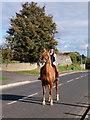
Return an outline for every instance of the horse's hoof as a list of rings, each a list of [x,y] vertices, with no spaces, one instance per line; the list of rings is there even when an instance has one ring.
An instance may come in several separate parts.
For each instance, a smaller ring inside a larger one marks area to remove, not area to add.
[[[51,98],[50,97],[50,95],[48,100],[50,103]]]
[[[52,107],[53,103],[53,100],[51,100],[50,104]]]
[[[53,103],[49,104],[52,106],[53,106]]]
[[[45,105],[45,101],[43,101],[42,105]]]
[[[59,100],[59,94],[57,94],[56,99],[58,102]]]

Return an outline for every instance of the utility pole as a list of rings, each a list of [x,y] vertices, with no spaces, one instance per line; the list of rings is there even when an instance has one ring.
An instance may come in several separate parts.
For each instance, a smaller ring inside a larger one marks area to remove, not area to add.
[[[81,56],[81,71],[82,69],[82,54]]]

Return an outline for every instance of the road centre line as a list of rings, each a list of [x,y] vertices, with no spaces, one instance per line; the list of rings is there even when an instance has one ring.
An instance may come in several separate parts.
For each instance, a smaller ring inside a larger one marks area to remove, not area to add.
[[[88,75],[84,75],[84,77],[86,76]]]
[[[7,103],[8,105],[16,103],[18,101],[13,101],[9,103]]]
[[[74,81],[74,79],[70,79],[72,80],[67,81],[67,83]]]
[[[21,98],[23,99],[19,99],[19,100],[23,100],[30,97],[37,95],[39,93],[35,93],[30,95],[29,95],[26,97]]]
[[[35,80],[31,81],[25,81],[13,83],[4,85],[0,85],[0,89],[9,88],[11,87],[23,85],[35,82],[39,82],[39,80]],[[68,75],[74,73],[79,73],[75,71],[76,72],[72,71],[74,72],[60,74],[59,76],[63,76]]]
[[[12,101],[12,102],[6,103],[9,105],[16,103],[17,102],[25,99],[37,95],[39,92],[36,92],[36,93],[27,96],[27,97],[24,97],[22,99],[19,99],[17,101]],[[71,80],[67,81],[67,83],[74,81],[74,79],[71,79]],[[61,86],[66,83],[65,83],[58,84],[58,86]],[[56,86],[53,87],[54,89]],[[41,92],[41,91],[40,91]]]
[[[81,78],[85,76],[80,76]]]
[[[76,80],[81,78],[85,76],[82,76],[75,78]],[[74,79],[71,79],[71,80],[67,81],[68,83],[75,80]],[[85,75],[86,76],[86,75]]]
[[[58,86],[62,86],[64,83],[60,84],[58,84]]]
[[[36,95],[40,92],[42,92],[40,91],[38,92],[37,92],[33,94],[26,96],[28,97],[24,97],[21,99],[16,100],[18,101],[13,101],[6,104],[10,105],[13,104],[17,102],[25,99]],[[62,84],[58,84],[58,86],[64,85]],[[52,87],[55,88],[57,86]]]
[[[16,100],[18,101],[13,101],[6,104],[10,105],[13,104],[21,100],[23,100],[29,97],[30,97],[34,96],[38,94],[38,92],[35,93],[27,96],[28,97],[24,97],[21,99]]]
[[[58,84],[58,86],[60,86],[64,84],[62,83],[63,84]],[[57,86],[52,87],[55,88]]]
[[[27,96],[27,97],[24,97],[22,99],[19,99],[17,101],[12,101],[12,102],[6,103],[9,105],[16,103],[17,102],[25,99],[37,95],[39,92],[36,92],[36,93]],[[58,86],[64,85],[63,84],[58,84]],[[52,87],[55,88],[56,86]],[[40,92],[42,92],[40,91]]]
[[[77,79],[81,78],[79,77],[75,78]]]
[[[9,103],[7,103],[8,105],[13,104],[21,100],[23,100],[29,97],[35,96],[36,95],[40,92],[42,92],[40,91],[38,92],[37,92],[33,94],[26,96],[28,97],[23,97],[23,98],[16,101],[13,101]],[[73,79],[72,79],[70,80],[69,80],[66,82],[67,83],[74,81],[74,79]],[[58,86],[63,86],[61,85],[66,84],[64,83],[60,83],[62,84],[58,84]],[[85,76],[81,76],[76,78],[75,79],[80,79],[78,78],[83,77]],[[57,86],[52,87],[55,88]]]

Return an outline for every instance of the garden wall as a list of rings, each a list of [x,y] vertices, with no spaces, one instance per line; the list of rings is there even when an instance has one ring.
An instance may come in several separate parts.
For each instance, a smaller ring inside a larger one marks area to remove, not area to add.
[[[66,55],[57,55],[57,64],[61,66],[67,65],[68,63],[68,65],[72,64],[72,62],[70,56]]]
[[[9,64],[1,64],[0,67],[2,71],[18,71],[27,70],[31,70],[37,68],[37,64],[35,63],[36,64],[24,63],[13,63]]]
[[[37,64],[37,63],[32,64],[28,63],[10,63],[8,64],[0,64],[0,72],[1,70],[4,71],[18,71],[31,70],[36,69],[38,67]],[[58,65],[59,65],[63,66],[68,64],[68,65],[72,64],[71,58],[69,56],[65,55],[57,55],[57,61]]]

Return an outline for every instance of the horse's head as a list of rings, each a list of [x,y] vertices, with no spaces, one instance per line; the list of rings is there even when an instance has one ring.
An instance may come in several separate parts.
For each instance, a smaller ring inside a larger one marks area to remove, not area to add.
[[[43,58],[44,63],[45,62],[51,63],[50,56],[50,51],[48,51],[44,50],[42,60]]]

